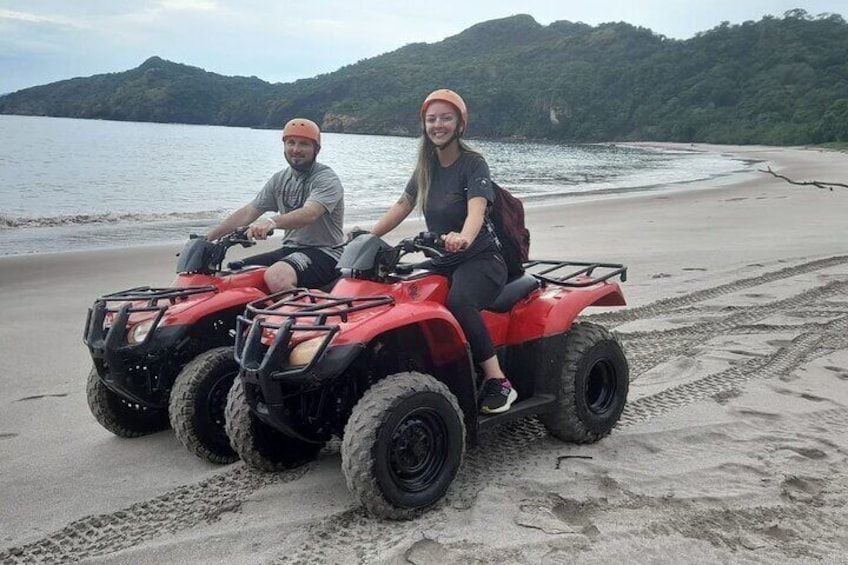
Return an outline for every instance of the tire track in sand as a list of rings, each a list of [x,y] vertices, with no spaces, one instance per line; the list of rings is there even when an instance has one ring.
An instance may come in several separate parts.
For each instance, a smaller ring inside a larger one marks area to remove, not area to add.
[[[0,552],[0,562],[5,564],[70,562],[116,552],[154,538],[218,519],[224,513],[238,511],[250,493],[265,486],[299,479],[309,467],[278,474],[256,473],[238,464],[234,468],[199,483],[183,486],[150,500],[137,503],[115,513],[84,517],[37,541]],[[442,505],[412,522],[385,523],[368,518],[360,508],[350,509],[307,525],[303,543],[281,556],[277,563],[314,563],[330,556],[329,548],[345,549],[354,561],[366,562],[404,541],[417,542],[422,531],[437,527],[445,512],[469,508],[492,474],[519,477],[527,462],[550,451],[545,428],[533,417],[484,434],[478,448],[469,451],[460,474]],[[732,391],[751,379],[764,379],[790,370],[845,339],[847,322],[845,316],[824,326],[823,334],[804,333],[769,357],[752,359],[742,365],[628,403],[619,426],[626,427],[640,423],[687,404]],[[734,331],[784,308],[817,304],[820,310],[839,313],[825,300],[844,291],[846,283],[837,281],[776,303],[736,309],[724,318],[665,332],[655,341],[636,335],[627,350],[633,364],[642,367],[653,366],[685,352],[692,343],[703,341],[704,336]],[[589,317],[610,327],[629,321],[652,317],[736,291],[848,262],[848,256],[814,261],[628,310]]]
[[[547,458],[553,445],[562,445],[550,439],[543,425],[535,418],[503,426],[484,435],[476,449],[469,451],[459,474],[442,504],[422,515],[412,523],[388,523],[370,520],[359,512],[357,520],[390,526],[386,534],[375,537],[371,528],[361,531],[362,536],[351,530],[350,515],[332,517],[319,524],[311,525],[306,539],[297,548],[291,548],[273,563],[280,565],[314,563],[316,547],[323,558],[343,552],[346,545],[356,548],[344,557],[352,562],[368,563],[375,560],[399,546],[410,547],[445,522],[447,513],[469,509],[493,476],[499,481],[520,483],[523,470],[534,460]],[[697,401],[729,394],[752,379],[766,379],[789,372],[812,358],[848,345],[848,313],[829,310],[828,314],[844,314],[831,322],[786,327],[802,334],[769,356],[757,357],[718,373],[628,403],[617,427],[624,428],[638,424]],[[754,322],[786,310],[797,311],[802,308],[819,309],[831,298],[846,293],[848,281],[836,281],[772,303],[734,309],[723,318],[663,332],[658,341],[665,345],[651,350],[626,349],[639,363],[644,357],[648,367],[687,353],[693,345],[714,336],[746,329]],[[779,276],[773,273],[724,285],[716,291],[700,291],[693,297],[684,297],[642,309],[643,316],[654,316],[721,295],[809,272],[807,267],[782,269]],[[811,515],[803,509],[782,508],[773,512],[752,510],[738,519],[753,521],[766,515],[798,521],[812,518],[833,521],[829,514]],[[846,262],[841,260],[814,262],[822,268]],[[844,423],[848,415],[843,410],[839,416]]]

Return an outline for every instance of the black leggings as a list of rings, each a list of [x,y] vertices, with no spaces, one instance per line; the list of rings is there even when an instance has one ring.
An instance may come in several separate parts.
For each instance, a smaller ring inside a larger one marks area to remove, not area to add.
[[[450,278],[450,288],[446,306],[456,319],[463,330],[469,343],[475,363],[487,360],[496,354],[491,338],[480,311],[490,305],[497,297],[505,285],[507,278],[507,269],[503,259],[498,252],[485,251],[452,268],[443,270]]]

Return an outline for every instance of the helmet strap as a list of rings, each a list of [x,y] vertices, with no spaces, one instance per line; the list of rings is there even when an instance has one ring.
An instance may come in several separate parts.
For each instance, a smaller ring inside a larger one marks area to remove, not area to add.
[[[455,133],[454,135],[452,135],[450,139],[444,143],[440,145],[436,145],[437,149],[441,151],[441,150],[445,150],[454,140],[458,139],[458,137]]]

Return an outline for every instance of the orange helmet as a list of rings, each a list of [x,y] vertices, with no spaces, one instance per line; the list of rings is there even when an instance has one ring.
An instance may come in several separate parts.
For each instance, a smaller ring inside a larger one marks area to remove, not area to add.
[[[302,118],[296,118],[289,121],[284,127],[282,135],[283,142],[289,137],[293,136],[306,138],[312,140],[316,145],[316,152],[320,149],[321,143],[320,128],[316,123],[310,120]]]
[[[455,92],[449,89],[439,89],[430,93],[426,98],[422,105],[420,113],[423,121],[426,110],[432,102],[439,101],[447,102],[456,108],[460,115],[463,125],[463,129],[466,129],[468,125],[468,111],[465,103],[461,96]]]

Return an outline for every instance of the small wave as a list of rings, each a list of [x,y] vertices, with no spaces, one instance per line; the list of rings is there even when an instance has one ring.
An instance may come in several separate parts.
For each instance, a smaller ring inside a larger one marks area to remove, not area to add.
[[[228,212],[222,209],[197,212],[140,213],[110,213],[88,214],[76,214],[42,217],[15,216],[7,214],[0,214],[0,230],[71,226],[135,223],[153,223],[170,221],[187,220],[218,219]]]

